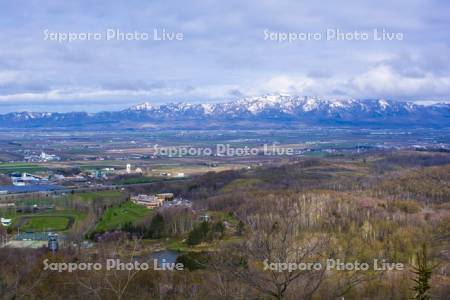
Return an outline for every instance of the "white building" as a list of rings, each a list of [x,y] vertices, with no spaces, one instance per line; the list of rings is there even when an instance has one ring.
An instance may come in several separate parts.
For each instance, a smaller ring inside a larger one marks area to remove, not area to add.
[[[0,221],[2,225],[3,226],[7,227],[11,225],[12,223],[12,219],[1,218]]]
[[[42,177],[26,173],[22,173],[22,175],[20,176],[11,176],[11,178],[13,185],[18,186],[23,186],[27,184],[38,183],[42,181],[48,181],[48,179],[42,178]]]
[[[41,152],[40,157],[40,158],[42,161],[46,161],[59,160],[59,157],[55,156],[57,155],[49,154],[44,153],[46,152]]]

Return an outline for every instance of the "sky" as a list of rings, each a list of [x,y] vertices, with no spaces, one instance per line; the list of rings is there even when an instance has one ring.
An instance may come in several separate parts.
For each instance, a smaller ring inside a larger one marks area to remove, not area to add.
[[[138,0],[116,1],[0,0],[0,114],[15,111],[87,111],[118,110],[142,102],[158,104],[183,101],[195,103],[222,102],[244,97],[278,93],[334,99],[346,98],[369,99],[382,98],[423,103],[450,102],[450,1],[425,0],[331,1],[247,0],[156,1]],[[73,41],[63,40],[68,32],[73,37]],[[164,31],[166,40],[160,40]],[[282,39],[290,35],[291,41]],[[132,37],[123,38],[127,32]],[[113,35],[118,30],[122,35]],[[86,40],[88,33],[93,38]]]

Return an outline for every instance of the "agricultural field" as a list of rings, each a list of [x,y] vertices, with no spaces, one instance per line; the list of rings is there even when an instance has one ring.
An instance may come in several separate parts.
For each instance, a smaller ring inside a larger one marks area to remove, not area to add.
[[[113,181],[114,184],[119,185],[139,184],[145,183],[149,183],[154,182],[161,181],[161,177],[157,177],[141,176],[139,177],[124,178],[118,179]]]
[[[47,170],[47,168],[37,164],[21,163],[0,163],[0,173],[6,174],[15,173],[13,172],[22,173],[34,173],[43,172]]]

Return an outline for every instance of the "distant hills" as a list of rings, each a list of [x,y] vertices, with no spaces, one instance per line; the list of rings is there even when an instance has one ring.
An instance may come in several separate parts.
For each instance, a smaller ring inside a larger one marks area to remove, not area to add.
[[[0,127],[7,128],[60,127],[93,129],[106,127],[111,128],[162,128],[185,129],[228,128],[288,128],[300,125],[337,126],[414,127],[447,127],[450,123],[450,104],[438,104],[427,106],[415,104],[411,102],[402,102],[382,99],[378,100],[331,100],[306,97],[283,95],[265,95],[267,96],[245,98],[230,102],[201,104],[177,103],[158,105],[143,103],[121,111],[108,111],[96,113],[77,112],[63,113],[33,112],[17,112],[0,115]]]

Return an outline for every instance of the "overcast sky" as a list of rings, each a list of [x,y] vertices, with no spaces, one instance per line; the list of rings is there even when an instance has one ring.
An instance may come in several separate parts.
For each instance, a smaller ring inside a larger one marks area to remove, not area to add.
[[[259,0],[197,1],[116,1],[0,0],[0,113],[27,110],[33,111],[116,110],[141,102],[161,103],[182,101],[195,102],[215,102],[269,93],[283,93],[331,98],[381,98],[427,102],[450,102],[450,0],[308,1]],[[123,32],[150,33],[150,39],[143,41],[128,41],[106,40],[106,29],[116,28]],[[61,42],[46,38],[46,33],[97,33],[98,40]],[[362,32],[369,34],[369,40],[327,40],[326,30],[337,30],[347,33]],[[276,41],[277,33],[322,34],[319,40]],[[183,33],[183,40],[167,41],[153,41],[153,30]],[[374,41],[373,29],[401,34],[402,39]]]

